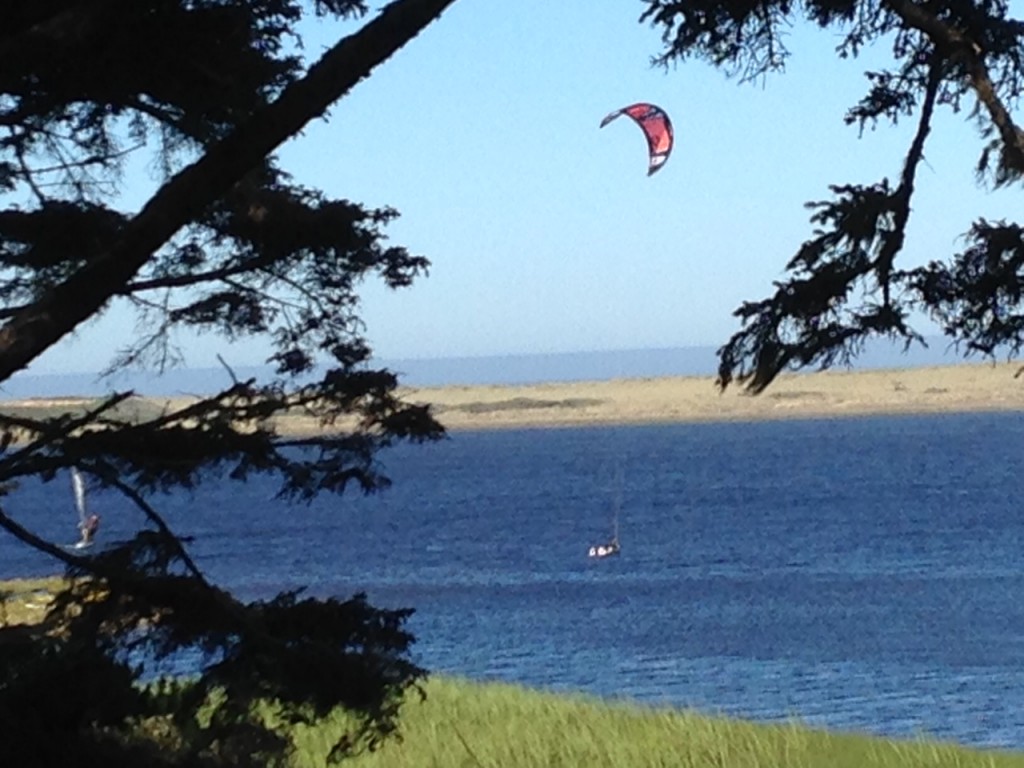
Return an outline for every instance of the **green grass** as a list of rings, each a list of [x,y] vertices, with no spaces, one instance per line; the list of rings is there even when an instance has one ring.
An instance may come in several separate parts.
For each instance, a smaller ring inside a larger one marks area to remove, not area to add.
[[[583,766],[587,768],[624,768],[658,766],[669,768],[993,768],[1024,767],[1024,754],[973,750],[927,740],[894,740],[815,730],[796,724],[760,725],[665,708],[655,708],[578,696],[555,695],[512,685],[475,683],[441,676],[426,683],[426,701],[411,693],[400,717],[401,741],[390,740],[376,753],[364,754],[342,764],[354,768],[551,768]],[[312,726],[295,726],[296,768],[321,767],[330,748],[344,731],[347,720],[339,715]],[[56,578],[0,582],[0,590],[7,592],[6,617],[0,614],[0,623],[37,619],[40,608],[33,606],[32,616],[17,616],[21,602],[41,603],[61,582]]]
[[[945,767],[998,768],[1024,765],[1024,754],[977,751],[929,741],[898,741],[813,730],[796,724],[758,725],[677,710],[649,708],[576,696],[568,697],[499,684],[476,684],[448,678],[429,681],[425,703],[411,696],[401,716],[402,742],[389,741],[380,750],[343,763],[352,768],[507,768],[533,766],[538,768],[663,766],[667,768],[904,768]],[[340,719],[298,733],[297,766],[323,765],[323,758],[338,733]]]

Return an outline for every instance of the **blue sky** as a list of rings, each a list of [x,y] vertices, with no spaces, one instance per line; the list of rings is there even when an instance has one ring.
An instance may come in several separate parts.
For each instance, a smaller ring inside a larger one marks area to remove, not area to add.
[[[327,121],[318,121],[281,150],[282,165],[302,183],[370,205],[394,205],[403,215],[388,231],[392,240],[432,259],[431,276],[397,293],[367,283],[362,308],[368,337],[379,357],[390,359],[718,345],[737,328],[730,312],[743,300],[764,297],[811,228],[803,202],[827,198],[827,184],[896,178],[913,124],[864,132],[843,124],[844,111],[866,90],[862,72],[885,61],[885,50],[869,51],[859,60],[839,60],[834,53],[836,35],[800,24],[791,30],[788,71],[756,84],[741,84],[698,60],[667,70],[651,68],[650,57],[660,50],[659,33],[637,21],[643,5],[635,0],[596,3],[591,0],[459,0],[445,15],[334,106]],[[982,144],[966,117],[940,112],[921,171],[905,263],[947,256],[976,216],[1011,217],[1013,192],[978,190],[972,171]],[[82,327],[76,337],[38,360],[34,372],[96,370],[110,357],[132,328],[115,306],[108,318]],[[640,131],[625,119],[597,129],[607,112],[635,101],[651,101],[671,113],[677,135],[673,156],[658,174],[646,177],[646,147]],[[190,344],[189,365],[214,366],[217,351],[236,366],[259,363],[267,353],[257,346],[212,339]],[[305,29],[306,49],[312,56],[354,28],[351,24],[321,22]],[[126,193],[141,201],[154,182],[140,172]]]

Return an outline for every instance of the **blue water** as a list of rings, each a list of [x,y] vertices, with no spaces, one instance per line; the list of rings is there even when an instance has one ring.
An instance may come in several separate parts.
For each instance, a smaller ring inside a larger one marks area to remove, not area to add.
[[[396,485],[382,495],[323,500],[310,507],[286,508],[270,501],[274,488],[262,479],[238,487],[212,480],[193,497],[160,501],[178,532],[197,537],[193,552],[214,578],[250,598],[306,583],[320,595],[366,590],[375,603],[416,607],[417,659],[435,671],[677,705],[768,721],[796,719],[819,726],[900,736],[928,735],[975,745],[1024,748],[1024,413],[457,433],[441,444],[395,449],[382,458]],[[5,501],[5,509],[46,536],[74,538],[74,521],[65,481],[43,486],[28,485]],[[0,537],[0,577],[50,572],[52,566]],[[89,500],[104,513],[105,537],[125,536],[140,519],[113,496],[94,494]],[[613,499],[621,495],[621,557],[589,561],[585,549],[609,536]]]

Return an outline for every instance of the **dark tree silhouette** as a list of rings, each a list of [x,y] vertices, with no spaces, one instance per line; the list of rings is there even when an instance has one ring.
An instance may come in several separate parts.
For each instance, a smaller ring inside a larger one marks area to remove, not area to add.
[[[396,0],[308,67],[298,55],[297,24],[311,15],[352,21],[369,10],[358,0],[11,0],[3,4],[0,43],[0,382],[5,381],[82,323],[118,305],[135,309],[141,333],[109,363],[111,371],[134,365],[161,369],[175,361],[174,334],[181,330],[269,340],[273,372],[264,380],[232,381],[222,392],[177,409],[150,415],[129,406],[131,393],[114,393],[86,411],[42,418],[0,413],[0,488],[10,489],[19,477],[48,479],[75,466],[94,484],[121,492],[152,524],[131,541],[93,556],[80,556],[38,536],[9,493],[0,509],[0,529],[65,566],[72,581],[41,626],[0,628],[0,765],[269,765],[288,755],[287,732],[259,718],[254,702],[275,702],[282,722],[314,717],[340,705],[358,713],[336,756],[391,734],[401,697],[424,672],[409,661],[405,611],[378,611],[360,595],[346,601],[302,599],[295,593],[246,605],[208,582],[150,500],[153,491],[193,488],[212,476],[241,482],[255,472],[277,476],[282,502],[355,487],[369,493],[388,484],[373,457],[392,442],[436,439],[444,433],[427,408],[402,402],[393,373],[373,367],[356,310],[359,281],[375,275],[391,288],[405,287],[428,268],[426,259],[384,242],[383,230],[397,212],[367,207],[293,184],[272,153],[435,19],[454,0]],[[202,650],[201,676],[185,688],[139,687],[134,650],[160,657],[185,648]],[[142,153],[164,171],[163,186],[135,213],[120,198],[126,160]],[[314,437],[287,440],[277,433],[276,418],[298,412],[325,428]]]
[[[663,32],[664,49],[655,61],[665,65],[697,56],[744,78],[757,78],[782,69],[788,55],[783,32],[801,19],[838,35],[837,56],[854,57],[867,46],[892,52],[888,69],[867,72],[868,93],[844,115],[846,122],[860,127],[912,118],[917,125],[894,183],[885,178],[873,185],[835,184],[830,200],[808,203],[816,230],[789,261],[787,278],[778,282],[770,298],[744,303],[735,311],[742,327],[719,351],[719,384],[723,389],[735,380],[754,393],[763,391],[782,370],[850,362],[870,336],[887,336],[908,346],[925,341],[908,320],[915,310],[928,314],[963,353],[1018,355],[1024,341],[1024,233],[1017,223],[977,219],[966,234],[964,251],[918,268],[899,269],[917,177],[936,110],[969,108],[980,134],[979,181],[997,186],[1019,184],[1024,170],[1024,135],[1013,119],[1024,75],[1024,23],[1009,17],[1009,4],[1001,0],[810,0],[646,0],[642,18]]]

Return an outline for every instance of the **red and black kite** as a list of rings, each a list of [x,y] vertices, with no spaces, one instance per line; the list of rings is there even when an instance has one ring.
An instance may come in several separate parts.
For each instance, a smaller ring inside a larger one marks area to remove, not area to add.
[[[609,113],[600,123],[601,128],[622,115],[626,115],[633,119],[644,133],[647,140],[649,151],[649,161],[648,176],[652,175],[664,165],[672,151],[674,139],[672,124],[667,114],[659,107],[646,103],[637,103]]]

